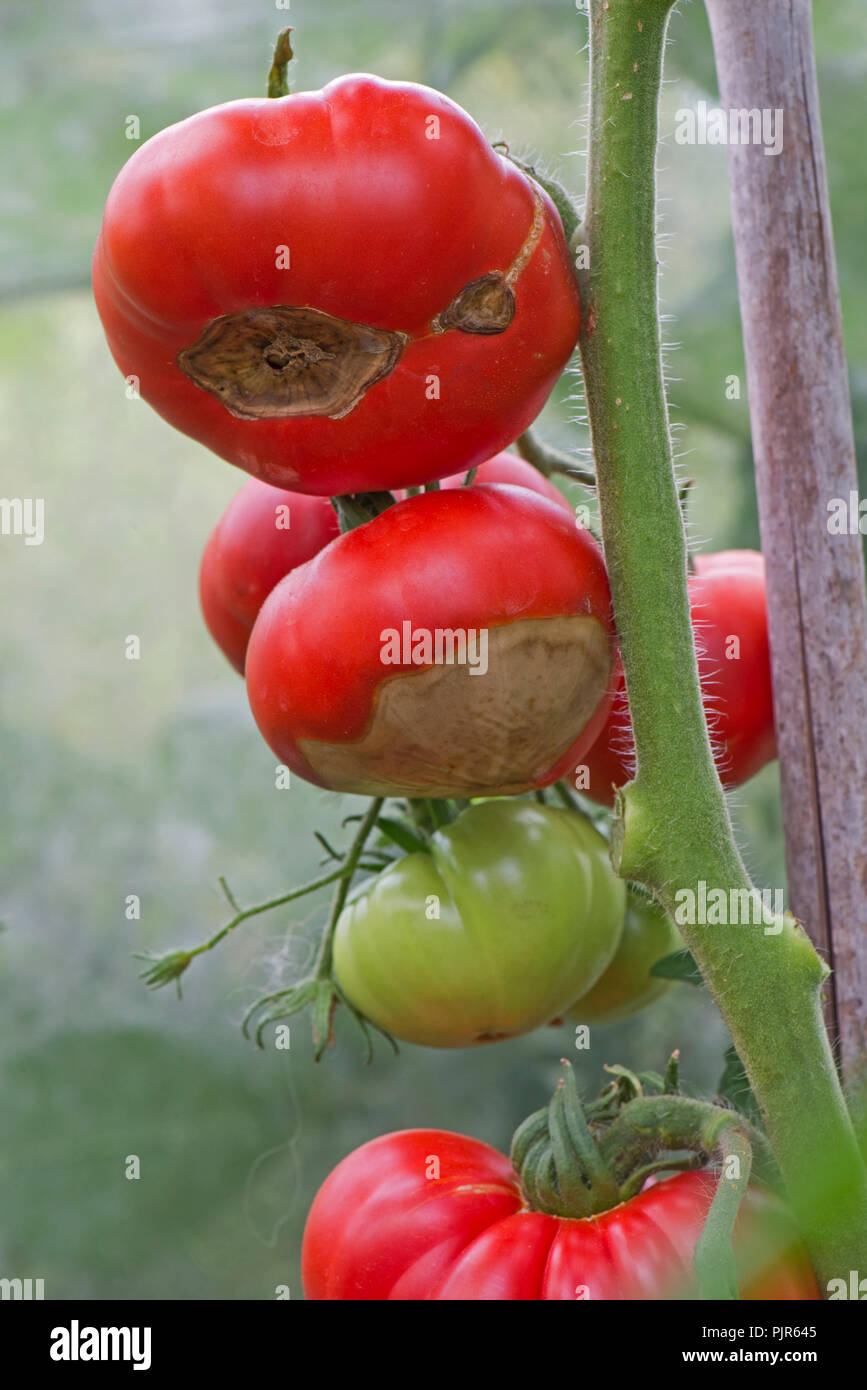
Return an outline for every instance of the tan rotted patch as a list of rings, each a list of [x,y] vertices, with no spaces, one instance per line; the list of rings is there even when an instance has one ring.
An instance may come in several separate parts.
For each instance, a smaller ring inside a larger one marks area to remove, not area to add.
[[[605,693],[610,674],[611,648],[607,631],[597,619],[584,615],[571,615],[540,619],[526,619],[488,630],[488,671],[473,675],[468,665],[437,665],[387,678],[377,691],[372,718],[364,736],[350,744],[300,740],[298,748],[321,781],[332,789],[368,795],[455,796],[509,795],[525,791],[549,769],[577,738]]]
[[[214,319],[204,330],[194,345],[178,354],[178,366],[197,385],[217,396],[231,414],[246,419],[322,416],[337,419],[349,413],[374,383],[391,373],[409,340],[407,335],[350,322],[308,307],[275,306],[263,309],[250,309]]]

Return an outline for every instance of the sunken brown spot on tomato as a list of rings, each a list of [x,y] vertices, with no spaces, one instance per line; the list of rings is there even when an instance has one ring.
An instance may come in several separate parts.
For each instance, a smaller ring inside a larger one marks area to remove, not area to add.
[[[492,335],[502,333],[512,321],[515,311],[515,295],[501,272],[492,272],[471,282],[458,294],[445,311],[434,319],[431,326],[434,332],[444,332],[452,328],[471,334]]]
[[[544,206],[538,189],[533,186],[534,206],[530,229],[511,265],[504,271],[493,271],[468,283],[455,297],[446,309],[432,320],[431,327],[436,334],[453,329],[472,334],[493,335],[503,333],[512,322],[516,308],[514,287],[537,247],[544,229]]]
[[[577,739],[604,695],[610,675],[611,643],[604,625],[593,616],[573,615],[520,619],[488,630],[488,671],[474,676],[467,665],[435,665],[390,676],[379,685],[367,729],[358,740],[342,743],[303,739],[297,746],[319,781],[332,789],[367,795],[462,797],[518,794],[537,784]]]
[[[311,308],[278,305],[266,308],[244,310],[212,320],[193,345],[177,355],[178,366],[197,386],[214,394],[231,414],[243,419],[256,419],[319,416],[338,419],[350,413],[371,387],[393,371],[409,338],[404,334],[350,322]]]

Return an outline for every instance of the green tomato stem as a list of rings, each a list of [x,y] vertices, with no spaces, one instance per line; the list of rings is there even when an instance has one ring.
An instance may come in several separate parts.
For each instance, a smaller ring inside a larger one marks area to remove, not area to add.
[[[189,952],[191,958],[211,950],[227,935],[243,922],[255,916],[274,909],[318,890],[345,877],[346,867],[342,866],[327,874],[313,880],[278,897],[242,910],[230,894],[224,879],[220,879],[221,886],[231,905],[236,908],[236,915],[208,940]]]
[[[677,923],[729,1028],[750,1079],[819,1278],[824,1281],[858,1265],[867,1242],[867,1178],[821,1018],[820,994],[827,971],[798,923],[788,915],[772,925],[718,927],[683,923],[677,914],[679,890],[752,888],[734,840],[723,791],[716,774],[702,704],[687,593],[687,547],[672,457],[661,361],[657,300],[655,169],[657,111],[665,36],[672,0],[589,0],[591,90],[587,205],[581,234],[588,248],[588,267],[579,272],[584,315],[579,343],[594,453],[605,553],[621,642],[636,750],[637,777],[617,798],[611,850],[618,873],[649,888]],[[833,1180],[816,1172],[824,1155],[833,1167]]]
[[[334,927],[363,854],[365,844],[381,810],[384,798],[376,798],[371,804],[346,855],[341,857],[340,865],[326,874],[276,897],[247,908],[241,908],[223,876],[217,880],[235,915],[207,940],[190,949],[173,951],[160,956],[138,955],[148,966],[141,976],[150,987],[159,988],[173,980],[178,981],[195,957],[212,950],[230,933],[250,918],[278,908],[332,884],[337,885],[327,928],[317,956],[314,979],[329,977],[329,968],[319,968],[325,957],[330,968],[330,950]],[[338,857],[322,836],[317,836],[333,856]]]
[[[570,788],[563,782],[558,782],[553,785],[553,790],[566,809],[572,810],[580,814],[581,809],[576,797],[572,793]]]
[[[269,71],[267,85],[267,98],[280,98],[289,95],[289,89],[287,77],[287,68],[294,55],[291,43],[291,34],[293,30],[291,25],[280,32],[275,45],[271,67]]]
[[[150,988],[159,988],[175,980],[180,994],[180,977],[196,957],[215,948],[226,936],[242,923],[256,916],[279,907],[345,878],[347,872],[345,864],[329,873],[277,897],[244,909],[240,908],[223,877],[219,879],[220,886],[231,907],[235,910],[235,915],[209,939],[188,950],[176,950],[160,956],[141,954],[135,957],[147,963],[141,977]]]
[[[762,1132],[742,1117],[725,1108],[689,1096],[665,1094],[659,1095],[639,1095],[622,1105],[600,1139],[600,1149],[620,1188],[621,1197],[631,1194],[634,1176],[639,1166],[672,1153],[689,1151],[700,1156],[705,1163],[718,1154],[720,1134],[734,1125],[745,1134],[750,1144],[755,1175],[770,1187],[779,1190],[780,1175],[772,1149]]]
[[[367,840],[375,826],[383,805],[385,797],[372,798],[368,808],[360,823],[353,841],[344,859],[325,930],[322,937],[313,970],[313,977],[317,980],[331,980],[331,974],[334,934],[338,920],[345,904],[349,889]]]
[[[341,534],[365,524],[394,504],[396,499],[391,492],[369,492],[371,493],[349,494],[331,497],[331,503],[337,515]]]
[[[745,1134],[734,1125],[723,1129],[717,1144],[726,1164],[733,1158],[737,1160],[737,1173],[730,1179],[724,1168],[719,1177],[713,1200],[694,1252],[693,1264],[696,1275],[699,1298],[707,1300],[736,1300],[738,1296],[738,1277],[733,1242],[734,1229],[740,1206],[748,1188],[752,1162],[751,1146]]]
[[[426,803],[429,809],[432,822],[435,830],[440,829],[451,823],[454,817],[446,800],[439,798],[427,798]]]
[[[648,1163],[635,1171],[621,1189],[620,1196],[622,1201],[631,1200],[641,1192],[648,1177],[660,1172],[670,1173],[696,1170],[705,1166],[705,1161],[701,1154],[689,1152],[679,1156],[673,1155],[660,1158]]]
[[[596,482],[595,475],[592,471],[578,467],[573,457],[542,440],[532,429],[528,429],[515,441],[515,447],[523,459],[531,464],[546,477],[550,478],[553,474],[561,474],[589,488],[595,488]]]

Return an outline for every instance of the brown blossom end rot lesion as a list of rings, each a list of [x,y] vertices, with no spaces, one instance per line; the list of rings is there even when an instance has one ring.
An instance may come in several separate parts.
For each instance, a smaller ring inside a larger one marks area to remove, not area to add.
[[[452,329],[471,334],[492,335],[504,332],[512,322],[516,307],[514,287],[540,241],[544,228],[544,206],[539,189],[533,186],[534,206],[531,227],[516,257],[506,271],[493,271],[468,283],[451,302],[447,308],[432,320],[431,328],[434,333],[442,333]]]
[[[266,308],[253,308],[218,317],[208,324],[194,344],[177,355],[178,366],[196,385],[218,397],[229,412],[242,419],[286,418],[293,416],[324,416],[336,420],[350,413],[371,387],[393,370],[410,338],[403,333],[350,322],[313,308],[279,305]]]
[[[422,796],[507,796],[524,792],[567,751],[600,702],[610,679],[610,641],[603,625],[591,615],[574,613],[540,618],[525,618],[491,628],[488,638],[489,669],[477,680],[470,666],[458,664],[432,665],[384,679],[377,692],[368,725],[361,737],[347,742],[301,739],[297,745],[321,784],[335,790],[376,796],[385,788],[411,798]],[[437,732],[449,728],[449,744],[444,748]]]
[[[443,333],[452,328],[469,334],[492,335],[502,333],[511,324],[515,311],[515,296],[504,275],[497,271],[482,276],[466,285],[444,311],[433,319],[431,325],[433,333]]]

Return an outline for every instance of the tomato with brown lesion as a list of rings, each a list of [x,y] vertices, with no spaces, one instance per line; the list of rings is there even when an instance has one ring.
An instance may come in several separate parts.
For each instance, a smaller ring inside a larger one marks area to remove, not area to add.
[[[468,115],[447,97],[422,86],[351,74],[317,92],[231,102],[199,113],[146,141],[120,172],[109,195],[94,259],[94,293],[110,347],[124,375],[137,377],[141,396],[173,425],[263,481],[302,492],[334,495],[414,486],[480,464],[514,440],[535,419],[572,352],[581,326],[578,288],[558,213],[541,187],[490,145]]]

